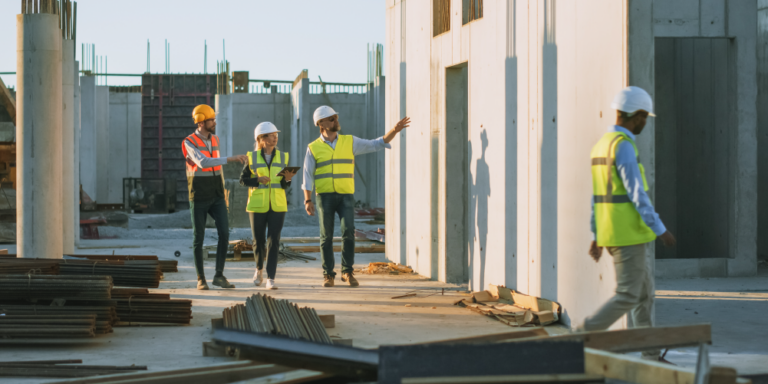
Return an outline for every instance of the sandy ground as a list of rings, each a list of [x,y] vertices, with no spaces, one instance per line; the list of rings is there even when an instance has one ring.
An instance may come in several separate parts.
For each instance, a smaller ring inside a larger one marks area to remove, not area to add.
[[[252,282],[254,261],[227,262],[225,274],[238,288],[230,290],[197,291],[191,252],[191,229],[140,228],[103,228],[102,235],[111,231],[122,238],[103,240],[82,240],[79,254],[152,254],[164,259],[174,259],[173,252],[180,249],[179,273],[167,273],[157,292],[168,292],[175,298],[193,300],[193,320],[190,326],[117,327],[114,333],[93,339],[61,342],[21,341],[0,340],[0,361],[43,359],[82,359],[85,364],[128,365],[146,365],[151,370],[165,370],[205,365],[227,360],[202,356],[202,342],[210,340],[211,319],[220,317],[223,308],[242,302],[255,292],[268,292],[262,287],[255,287]],[[336,328],[327,330],[332,336],[353,339],[354,346],[372,349],[382,344],[402,344],[512,331],[516,329],[452,305],[464,288],[432,281],[417,275],[357,275],[362,287],[349,289],[337,279],[335,288],[323,288],[321,262],[317,260],[312,262],[291,261],[279,264],[277,279],[279,289],[268,293],[273,296],[316,308],[320,314],[336,314]],[[761,269],[760,276],[748,278],[657,280],[657,325],[688,324],[710,322],[713,326],[712,364],[736,367],[742,374],[768,373],[768,347],[762,315],[768,311],[768,271]],[[680,349],[668,352],[667,358],[678,365],[695,367],[696,349]],[[318,228],[311,226],[286,227],[282,236],[317,236]],[[385,259],[383,254],[359,254],[356,258],[356,268]],[[0,378],[0,383],[37,383],[57,380]],[[230,239],[250,237],[248,229],[233,229]],[[206,244],[216,244],[215,229],[206,233]],[[214,261],[206,261],[206,274],[212,278]],[[390,299],[415,290],[418,295],[404,299]],[[358,229],[379,227],[358,222]],[[563,328],[553,327],[551,333],[564,332]],[[336,254],[337,271],[340,265],[340,255]],[[134,221],[154,222],[142,217]],[[15,245],[9,245],[9,252],[15,252]]]

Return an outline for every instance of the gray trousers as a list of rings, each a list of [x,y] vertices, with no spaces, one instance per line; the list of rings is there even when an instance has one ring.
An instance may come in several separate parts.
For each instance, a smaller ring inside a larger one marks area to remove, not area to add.
[[[617,282],[617,287],[614,296],[593,315],[585,319],[584,324],[581,328],[586,331],[605,330],[625,314],[629,313],[630,327],[650,327],[654,325],[653,306],[655,293],[654,280],[654,262],[648,250],[654,243],[647,243],[638,245],[621,247],[606,247],[613,258]],[[642,352],[644,358],[653,359],[658,358],[660,350]]]

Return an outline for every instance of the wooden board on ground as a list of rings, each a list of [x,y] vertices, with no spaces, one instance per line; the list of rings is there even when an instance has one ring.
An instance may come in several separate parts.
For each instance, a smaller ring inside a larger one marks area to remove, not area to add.
[[[355,253],[385,253],[385,248],[384,244],[378,243],[369,243],[367,244],[356,244],[355,249]],[[316,253],[321,251],[319,245],[304,245],[290,244],[284,242],[285,246],[289,249],[296,252],[311,253]],[[342,245],[334,245],[333,249],[335,253],[336,252],[342,252]]]
[[[335,326],[335,315],[331,314],[329,315],[319,315],[320,320],[325,328],[334,328]]]
[[[549,337],[549,333],[543,328],[540,327],[536,328],[529,328],[518,331],[487,335],[473,336],[462,338],[443,340],[425,343],[423,344],[480,344],[496,342],[509,341],[517,339],[528,339],[534,337]]]
[[[601,375],[607,378],[621,380],[637,384],[694,384],[695,374],[694,370],[680,367],[660,362],[645,360],[637,357],[589,348],[585,348],[585,370],[587,374]],[[740,378],[735,382],[742,384],[751,383],[751,380]]]
[[[404,378],[401,384],[496,384],[512,384],[516,383],[533,384],[550,384],[563,383],[580,384],[605,383],[605,378],[598,375],[576,374],[542,374],[540,375],[515,375],[481,376],[447,377],[421,378]]]
[[[422,344],[399,346],[379,346],[379,357],[378,380],[379,384],[391,384],[400,383],[403,378],[418,378],[442,376],[463,376],[523,374],[569,374],[584,373],[584,354],[583,343],[579,341],[552,342],[548,341],[535,341],[524,343],[468,344]]]

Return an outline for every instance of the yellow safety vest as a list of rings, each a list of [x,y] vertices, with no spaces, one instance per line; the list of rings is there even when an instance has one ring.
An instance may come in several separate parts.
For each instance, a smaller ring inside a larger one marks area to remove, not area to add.
[[[322,137],[308,145],[316,162],[316,167],[314,175],[317,194],[335,192],[341,194],[354,194],[355,190],[354,179],[354,167],[353,136],[349,135],[338,135],[335,149],[325,143]]]
[[[613,247],[643,244],[655,240],[657,236],[643,221],[634,204],[630,199],[615,166],[615,156],[618,145],[623,139],[630,142],[634,148],[637,157],[639,152],[634,141],[624,133],[618,132],[608,132],[602,138],[592,149],[591,154],[593,189],[593,196],[597,244],[602,247],[614,246]],[[638,164],[643,180],[644,190],[649,191],[644,169],[638,158]]]
[[[275,148],[272,160],[271,167],[268,167],[261,154],[261,151],[251,152],[247,153],[250,169],[252,174],[250,178],[255,178],[267,176],[270,177],[270,184],[261,184],[257,187],[250,187],[246,210],[247,212],[262,213],[267,212],[271,207],[274,212],[287,212],[287,201],[285,191],[281,185],[282,176],[276,176],[288,163],[289,157],[288,153],[284,154],[284,162],[281,162],[281,152]],[[254,154],[257,160],[254,162]]]

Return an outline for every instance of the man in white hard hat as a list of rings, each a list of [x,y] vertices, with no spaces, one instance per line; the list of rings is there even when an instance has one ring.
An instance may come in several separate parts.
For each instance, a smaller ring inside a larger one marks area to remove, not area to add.
[[[393,140],[397,134],[408,126],[410,119],[406,117],[400,121],[385,136],[372,140],[366,140],[350,135],[339,135],[340,126],[338,113],[328,106],[321,106],[313,113],[314,124],[320,128],[321,137],[308,145],[304,163],[303,184],[306,212],[313,217],[316,210],[311,198],[313,189],[317,191],[317,208],[320,224],[320,240],[324,279],[323,287],[333,287],[335,278],[334,265],[333,239],[335,215],[340,216],[342,237],[342,281],[353,287],[360,285],[353,274],[355,238],[354,217],[354,188],[355,156],[390,148],[389,142]]]
[[[639,161],[639,152],[634,139],[645,127],[648,116],[653,116],[653,103],[649,94],[641,88],[631,86],[624,89],[617,94],[611,106],[617,110],[617,121],[593,148],[591,154],[593,189],[591,228],[595,236],[588,253],[596,262],[600,259],[604,246],[613,258],[617,281],[616,294],[592,316],[585,319],[579,330],[589,331],[606,329],[629,311],[633,327],[646,327],[653,326],[654,277],[653,272],[654,261],[649,252],[654,240],[659,237],[666,246],[675,246],[676,239],[664,226],[647,195],[648,187],[643,166]],[[660,360],[659,350],[643,351],[644,359]]]

